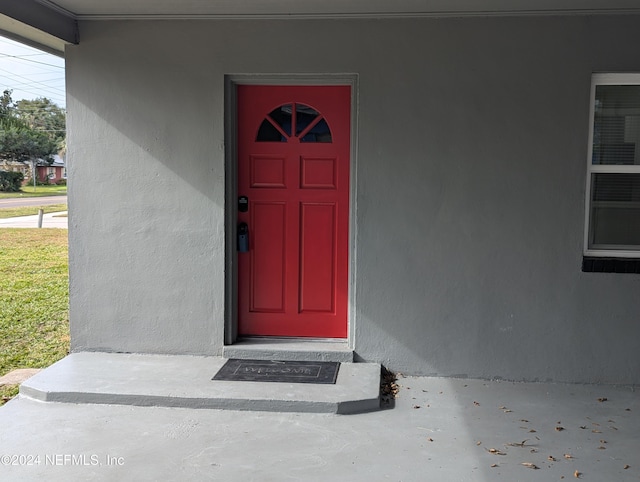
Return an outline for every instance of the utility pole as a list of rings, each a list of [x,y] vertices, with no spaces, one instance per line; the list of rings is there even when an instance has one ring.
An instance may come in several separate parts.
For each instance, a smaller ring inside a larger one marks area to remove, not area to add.
[[[36,179],[37,175],[36,166],[36,160],[34,159],[32,159],[32,175],[33,179],[34,193],[36,190]]]

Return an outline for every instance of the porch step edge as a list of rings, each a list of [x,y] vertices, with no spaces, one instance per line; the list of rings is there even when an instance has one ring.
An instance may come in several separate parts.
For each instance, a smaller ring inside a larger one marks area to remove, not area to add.
[[[21,385],[19,396],[45,402],[84,404],[105,404],[179,408],[287,412],[348,414],[380,410],[380,365],[373,363],[346,363],[341,365],[336,383],[325,385],[292,383],[215,381],[211,379],[227,360],[221,357],[202,357],[95,353],[82,352],[72,354],[27,380]]]
[[[347,343],[316,341],[270,341],[249,339],[240,341],[232,345],[223,346],[223,354],[225,358],[293,361],[329,361],[345,363],[354,363],[354,351],[348,347]]]

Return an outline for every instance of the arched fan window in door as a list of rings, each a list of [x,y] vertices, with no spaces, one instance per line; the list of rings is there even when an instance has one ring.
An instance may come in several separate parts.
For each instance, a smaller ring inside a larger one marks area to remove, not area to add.
[[[262,122],[257,135],[256,142],[288,142],[294,138],[303,143],[332,143],[332,135],[329,127],[322,114],[313,108],[307,105],[298,103],[291,103],[279,106],[268,114]],[[296,126],[293,132],[292,126]]]

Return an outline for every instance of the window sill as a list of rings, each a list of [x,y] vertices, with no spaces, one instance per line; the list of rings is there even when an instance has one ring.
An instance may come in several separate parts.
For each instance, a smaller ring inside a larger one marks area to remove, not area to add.
[[[640,259],[634,258],[597,257],[589,256],[584,256],[582,264],[582,272],[599,273],[621,273],[640,274]]]

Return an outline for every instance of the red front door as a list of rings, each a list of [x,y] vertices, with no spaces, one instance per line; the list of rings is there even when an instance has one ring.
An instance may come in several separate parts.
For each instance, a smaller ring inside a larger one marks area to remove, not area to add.
[[[246,335],[295,336],[344,338],[347,334],[349,215],[350,86],[254,86],[238,85],[238,224],[241,235],[246,228],[248,244],[238,243],[238,314],[239,334]]]

